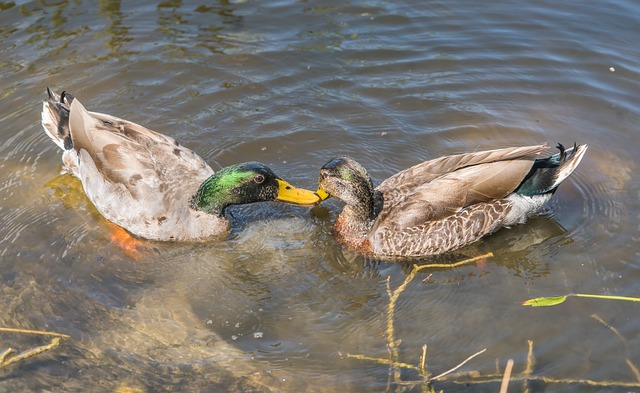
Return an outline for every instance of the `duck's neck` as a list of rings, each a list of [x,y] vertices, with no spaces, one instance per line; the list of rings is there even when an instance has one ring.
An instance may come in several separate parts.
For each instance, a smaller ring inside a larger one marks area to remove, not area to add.
[[[190,198],[190,206],[192,209],[201,211],[221,218],[225,218],[225,210],[229,205],[225,189],[217,186],[217,184],[213,181],[216,175],[214,174],[202,183],[196,193]]]
[[[334,228],[336,234],[342,242],[355,247],[361,247],[362,243],[366,241],[368,235],[371,230],[384,203],[382,195],[379,191],[375,191],[361,195],[361,199],[358,203],[346,205],[342,212],[336,221]]]

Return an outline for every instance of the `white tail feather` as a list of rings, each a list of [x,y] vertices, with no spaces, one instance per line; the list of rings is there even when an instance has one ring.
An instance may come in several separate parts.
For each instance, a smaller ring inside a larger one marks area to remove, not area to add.
[[[55,109],[56,108],[52,108],[50,103],[44,100],[43,107],[41,117],[41,122],[44,129],[47,134],[53,141],[57,145],[64,150],[64,140],[58,136],[58,126],[59,118]]]
[[[552,189],[556,187],[570,175],[577,167],[581,161],[588,147],[587,145],[581,145],[576,147],[574,153],[574,148],[567,149],[566,153],[568,158],[564,161],[558,169],[556,173],[556,179],[552,187]]]

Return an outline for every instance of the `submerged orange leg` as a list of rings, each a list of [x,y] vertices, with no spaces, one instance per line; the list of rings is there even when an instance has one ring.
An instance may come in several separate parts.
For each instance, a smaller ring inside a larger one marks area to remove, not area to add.
[[[483,270],[487,267],[488,263],[488,258],[481,258],[476,261],[476,266],[481,269]]]
[[[139,248],[143,243],[142,241],[136,238],[119,226],[115,224],[109,222],[109,225],[111,232],[110,238],[111,242],[115,244],[123,250],[130,256],[136,259],[138,259],[142,254]]]

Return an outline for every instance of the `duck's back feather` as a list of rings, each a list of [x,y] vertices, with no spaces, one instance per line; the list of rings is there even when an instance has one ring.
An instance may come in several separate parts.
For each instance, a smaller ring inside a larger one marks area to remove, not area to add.
[[[437,220],[423,222],[413,226],[399,229],[392,225],[381,225],[371,232],[368,241],[370,250],[376,255],[382,257],[413,257],[440,254],[463,246],[472,243],[502,227],[512,211],[512,203],[504,198],[485,203],[476,204],[461,210],[447,217]]]
[[[158,240],[202,240],[225,233],[228,229],[228,222],[211,215],[190,209],[189,202],[201,183],[214,173],[204,160],[189,149],[179,144],[173,139],[126,120],[100,113],[87,111],[77,99],[71,98],[68,114],[68,135],[62,135],[52,127],[61,119],[54,117],[58,111],[48,99],[43,105],[43,125],[51,138],[66,151],[62,156],[67,170],[80,179],[86,194],[103,216],[133,233],[144,238]],[[70,142],[59,143],[55,139],[65,140],[70,138]]]
[[[504,198],[515,190],[530,171],[537,155],[546,149],[546,145],[509,148],[442,157],[413,166],[387,179],[376,189],[383,194],[384,206],[377,221],[377,226],[392,227],[397,231],[430,221],[443,219],[465,208],[478,203],[485,203]]]

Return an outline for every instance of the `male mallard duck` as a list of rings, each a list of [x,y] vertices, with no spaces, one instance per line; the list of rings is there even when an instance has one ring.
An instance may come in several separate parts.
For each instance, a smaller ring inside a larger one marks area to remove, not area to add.
[[[262,163],[252,162],[229,166],[215,173],[202,158],[170,137],[160,134],[135,123],[105,114],[87,111],[79,101],[69,94],[58,95],[47,88],[48,98],[43,103],[42,124],[49,137],[64,151],[63,160],[66,170],[81,180],[87,196],[104,217],[135,235],[152,240],[200,241],[226,234],[231,226],[224,213],[227,206],[274,200],[298,204],[312,204],[318,201],[318,196],[311,191],[294,188]]]
[[[334,232],[338,240],[351,248],[380,257],[414,257],[441,254],[472,243],[502,227],[524,222],[528,216],[537,212],[551,197],[561,182],[575,170],[587,149],[587,145],[574,146],[568,149],[558,144],[560,152],[547,158],[535,158],[548,147],[543,145],[508,148],[447,156],[418,164],[387,179],[374,189],[371,179],[362,165],[347,157],[334,158],[321,168],[317,193],[322,200],[334,196],[344,201],[346,205],[334,224]]]

